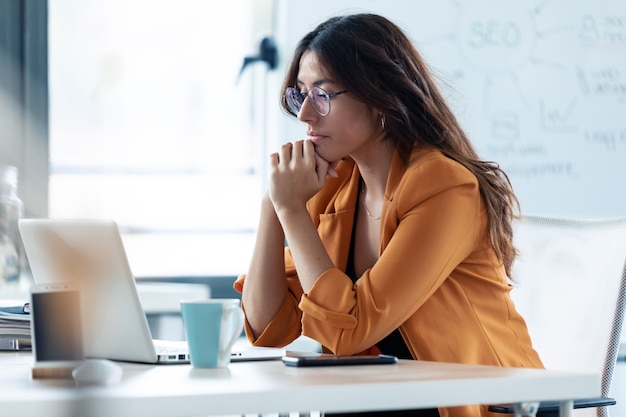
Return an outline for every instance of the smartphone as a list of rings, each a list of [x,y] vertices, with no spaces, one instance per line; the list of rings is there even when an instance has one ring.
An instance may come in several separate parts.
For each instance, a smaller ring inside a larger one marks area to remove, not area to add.
[[[71,365],[84,359],[83,342],[83,332],[81,315],[80,294],[79,289],[68,284],[44,284],[31,287],[31,338],[34,361],[39,366],[56,366]]]
[[[282,357],[282,362],[288,366],[299,367],[322,366],[366,365],[375,364],[391,364],[395,363],[399,360],[396,356],[380,354],[381,355],[343,356],[338,356],[330,354],[316,354],[312,355],[290,355]]]

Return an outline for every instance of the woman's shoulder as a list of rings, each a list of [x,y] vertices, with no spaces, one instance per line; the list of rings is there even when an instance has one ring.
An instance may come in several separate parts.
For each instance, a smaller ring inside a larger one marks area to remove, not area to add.
[[[404,201],[411,202],[422,201],[434,195],[448,190],[464,188],[465,190],[472,189],[479,195],[478,181],[472,172],[460,163],[448,157],[436,149],[419,149],[412,153],[408,163],[401,166],[399,163],[392,167],[392,172],[390,176],[387,189],[389,198],[393,200],[397,197]]]
[[[442,196],[437,200],[442,204],[452,204],[456,206],[478,207],[480,200],[480,191],[477,179],[470,170],[466,168],[460,163],[448,157],[438,150],[427,149],[414,151],[409,162],[399,174],[389,177],[396,179],[388,184],[388,196],[399,212],[406,212],[428,200],[437,195]]]
[[[403,176],[403,180],[408,181],[414,181],[427,180],[430,182],[435,181],[444,183],[465,182],[478,182],[475,176],[469,169],[459,162],[447,156],[441,151],[437,149],[426,148],[416,150],[412,153]]]

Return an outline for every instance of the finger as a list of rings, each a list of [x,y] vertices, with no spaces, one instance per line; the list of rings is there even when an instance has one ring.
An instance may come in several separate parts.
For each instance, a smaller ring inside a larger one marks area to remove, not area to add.
[[[280,160],[279,154],[276,152],[269,155],[271,156],[269,157],[270,161],[270,166],[273,167],[277,166]]]
[[[292,154],[293,144],[288,142],[282,145],[280,151],[278,164],[288,164],[291,159]]]
[[[289,142],[287,142],[281,145],[281,152],[286,152],[291,153],[291,151],[293,147],[293,143]]]
[[[329,172],[329,163],[321,157],[316,153],[315,154],[316,170],[318,178],[318,180],[323,182],[326,176]]]
[[[299,140],[295,142],[294,142],[293,146],[292,155],[299,158],[302,158],[304,154],[304,142],[303,140]]]
[[[338,178],[338,173],[335,168],[339,161],[336,161],[331,163],[327,161],[318,154],[313,147],[313,151],[315,156],[316,169],[318,172],[318,178],[322,179],[324,176],[328,175],[334,178]]]
[[[307,140],[303,145],[303,154],[304,158],[311,161],[315,161],[318,156],[315,150],[314,143],[309,140]]]

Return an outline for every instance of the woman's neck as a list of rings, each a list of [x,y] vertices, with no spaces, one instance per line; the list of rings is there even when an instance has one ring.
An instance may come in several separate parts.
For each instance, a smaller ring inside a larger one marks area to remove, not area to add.
[[[370,198],[375,200],[379,200],[383,198],[394,152],[391,142],[385,141],[372,147],[370,152],[365,155],[353,155],[352,157],[355,161],[359,169],[363,183],[363,188]]]

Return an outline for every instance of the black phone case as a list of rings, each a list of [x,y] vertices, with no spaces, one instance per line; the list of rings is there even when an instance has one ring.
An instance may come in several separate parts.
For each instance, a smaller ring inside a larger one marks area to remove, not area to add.
[[[397,362],[397,357],[390,355],[384,355],[355,356],[340,356],[326,355],[304,356],[286,356],[282,358],[282,362],[287,366],[300,367],[325,366],[336,366],[359,365],[384,364],[392,364]]]

